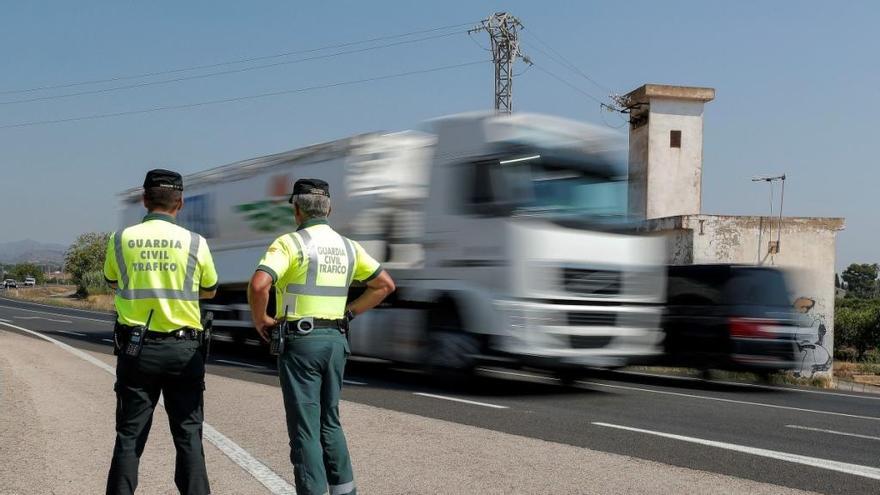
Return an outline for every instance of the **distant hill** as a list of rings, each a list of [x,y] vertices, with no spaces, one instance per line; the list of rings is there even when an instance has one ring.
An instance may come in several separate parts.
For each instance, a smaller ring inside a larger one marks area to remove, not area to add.
[[[27,262],[47,264],[61,264],[64,260],[64,255],[68,247],[67,245],[50,243],[43,243],[29,239],[17,241],[0,242],[0,263],[22,263]]]

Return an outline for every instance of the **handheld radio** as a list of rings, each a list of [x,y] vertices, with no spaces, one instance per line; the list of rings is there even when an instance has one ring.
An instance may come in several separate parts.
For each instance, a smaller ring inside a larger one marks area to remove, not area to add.
[[[129,357],[135,358],[139,356],[143,347],[145,334],[148,329],[153,313],[151,309],[146,322],[143,326],[136,326],[131,328],[129,332],[127,344],[125,348],[125,355]]]
[[[284,352],[284,341],[287,331],[287,312],[289,308],[289,305],[285,307],[283,316],[276,325],[272,327],[271,334],[269,351],[271,355],[278,356]]]

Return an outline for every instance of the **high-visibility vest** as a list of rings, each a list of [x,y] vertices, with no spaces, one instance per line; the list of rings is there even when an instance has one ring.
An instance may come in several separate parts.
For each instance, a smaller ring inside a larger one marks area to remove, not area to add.
[[[168,332],[186,327],[202,330],[199,303],[199,291],[214,291],[219,281],[209,248],[202,236],[177,225],[173,217],[161,214],[148,214],[142,223],[126,228],[111,235],[107,247],[104,269],[104,275],[108,282],[117,284],[115,299],[118,322],[132,326],[144,325],[152,311],[149,327],[152,331]]]
[[[257,270],[266,272],[272,277],[276,296],[276,317],[280,319],[287,307],[287,318],[292,319],[311,317],[329,319],[338,319],[344,316],[349,287],[355,281],[367,282],[380,274],[382,270],[381,264],[371,257],[359,244],[337,233],[323,220],[311,220],[306,222],[295,232],[281,236],[272,243],[259,263]]]

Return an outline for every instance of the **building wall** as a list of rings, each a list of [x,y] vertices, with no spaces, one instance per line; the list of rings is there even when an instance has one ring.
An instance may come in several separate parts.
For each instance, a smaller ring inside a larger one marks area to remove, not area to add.
[[[742,216],[691,215],[653,220],[646,223],[647,230],[666,232],[669,245],[668,261],[673,264],[734,263],[773,266],[783,269],[789,274],[790,301],[801,313],[802,339],[817,342],[821,326],[826,329],[823,345],[829,351],[833,350],[834,321],[836,233],[843,228],[844,220],[835,218],[783,218],[780,226],[778,218]],[[811,365],[825,363],[827,356],[824,350],[818,349],[814,352],[808,351],[805,357],[804,370],[809,375]],[[773,241],[779,236],[781,247],[779,254],[767,254],[771,227]]]
[[[646,123],[637,127],[631,127],[629,135],[628,179],[628,211],[634,218],[645,219],[647,212],[647,205],[649,149],[649,127]]]
[[[647,153],[650,158],[650,165],[647,169],[647,201],[646,214],[647,218],[658,218],[682,215],[700,214],[701,210],[701,202],[703,123],[703,102],[660,98],[653,98],[650,102],[650,114],[647,126],[649,135]],[[681,131],[681,148],[670,147],[670,132],[674,130]]]

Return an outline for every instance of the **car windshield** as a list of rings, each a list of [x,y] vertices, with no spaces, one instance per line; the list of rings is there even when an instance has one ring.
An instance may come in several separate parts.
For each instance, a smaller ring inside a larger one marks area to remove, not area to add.
[[[518,159],[500,160],[499,175],[509,202],[514,207],[513,212],[518,215],[553,214],[622,219],[626,214],[626,182],[614,178],[590,172],[589,167],[574,167],[569,164],[559,163],[536,156],[529,159]]]
[[[783,273],[775,270],[758,268],[740,268],[734,271],[734,275],[727,283],[724,290],[725,296],[731,304],[765,306],[790,306],[791,303],[784,275]]]

